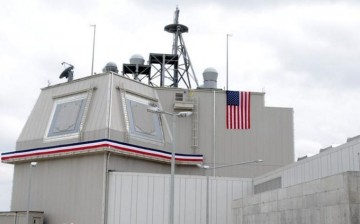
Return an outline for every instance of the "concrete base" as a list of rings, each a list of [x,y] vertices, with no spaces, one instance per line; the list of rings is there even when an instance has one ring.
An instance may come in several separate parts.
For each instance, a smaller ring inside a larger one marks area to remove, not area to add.
[[[360,224],[360,172],[351,171],[328,177],[304,183],[289,187],[262,193],[233,201],[233,219],[235,224],[253,224],[257,223],[266,224],[336,224]]]

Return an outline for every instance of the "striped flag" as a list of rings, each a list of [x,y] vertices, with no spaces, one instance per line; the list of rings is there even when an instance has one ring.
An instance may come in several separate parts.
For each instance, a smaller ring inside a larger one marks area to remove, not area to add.
[[[226,91],[227,100],[226,109],[226,128],[229,129],[250,129],[250,92],[227,91]]]

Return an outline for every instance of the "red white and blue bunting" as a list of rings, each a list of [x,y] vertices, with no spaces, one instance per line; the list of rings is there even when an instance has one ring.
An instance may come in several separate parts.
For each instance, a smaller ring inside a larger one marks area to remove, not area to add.
[[[167,151],[153,149],[106,139],[102,139],[100,140],[92,141],[46,147],[23,150],[3,153],[1,155],[2,162],[7,163],[11,163],[29,161],[51,158],[58,157],[73,156],[73,155],[97,152],[111,152],[116,154],[134,157],[161,162],[171,163],[171,153]],[[203,162],[203,155],[195,154],[181,154],[175,153],[175,159],[177,164],[195,165]]]

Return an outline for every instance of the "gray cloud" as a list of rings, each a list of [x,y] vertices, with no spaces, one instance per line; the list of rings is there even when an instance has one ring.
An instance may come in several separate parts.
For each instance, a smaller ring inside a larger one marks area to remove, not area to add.
[[[352,30],[336,29],[336,27],[311,27],[311,31],[307,32],[308,36],[303,42],[298,42],[290,40],[283,40],[277,43],[277,47],[278,53],[282,60],[285,70],[294,71],[301,73],[307,73],[310,82],[316,82],[319,86],[322,85],[333,88],[358,88],[357,82],[358,84],[360,81],[360,75],[359,77],[360,65],[357,59],[360,58],[360,45],[356,38],[360,36],[356,29]]]

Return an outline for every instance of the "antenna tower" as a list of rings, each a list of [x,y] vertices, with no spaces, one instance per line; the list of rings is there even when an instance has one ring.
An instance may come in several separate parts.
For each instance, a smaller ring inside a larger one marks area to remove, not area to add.
[[[177,6],[175,13],[173,24],[165,26],[164,30],[168,32],[173,34],[173,39],[172,54],[157,54],[151,53],[149,60],[151,67],[155,69],[155,72],[151,75],[149,80],[149,84],[154,84],[153,81],[156,77],[160,77],[160,86],[178,87],[179,83],[184,84],[189,90],[192,86],[193,81],[198,88],[198,82],[188,53],[185,44],[182,34],[188,31],[188,27],[179,23],[179,10]]]
[[[178,65],[178,69],[174,71],[174,87],[177,87],[177,84],[182,80],[187,87],[187,88],[191,88],[191,78],[195,83],[197,88],[199,86],[189,55],[186,48],[184,40],[182,36],[182,33],[188,32],[188,27],[179,23],[179,12],[180,12],[178,7],[176,7],[174,18],[174,23],[169,25],[165,26],[164,30],[174,35],[173,40],[172,54],[177,54],[179,57]]]

